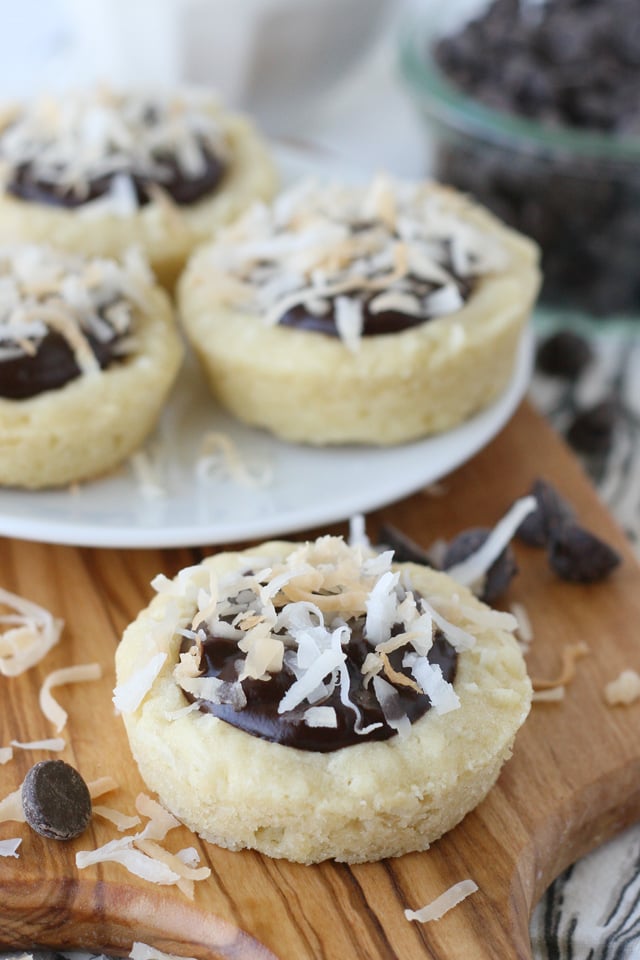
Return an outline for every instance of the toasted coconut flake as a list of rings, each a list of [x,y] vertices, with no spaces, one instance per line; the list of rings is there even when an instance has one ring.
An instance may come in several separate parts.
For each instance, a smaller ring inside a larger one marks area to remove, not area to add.
[[[136,711],[151,689],[167,658],[167,653],[159,652],[150,658],[148,662],[131,675],[128,679],[115,687],[113,695],[113,702],[117,711],[121,713],[130,713]]]
[[[417,682],[409,677],[393,668],[389,660],[388,654],[383,650],[379,650],[379,655],[383,665],[383,669],[389,681],[397,686],[404,686],[414,690],[417,694],[423,692]]]
[[[158,860],[166,864],[183,878],[189,880],[198,881],[206,879],[211,875],[211,869],[208,867],[196,867],[188,865],[183,859],[176,854],[171,853],[163,848],[155,841],[147,839],[136,840],[136,846],[144,852]]]
[[[458,582],[466,586],[471,587],[480,582],[489,568],[510,542],[524,518],[537,508],[536,498],[532,496],[527,496],[515,502],[507,513],[497,524],[479,549],[465,560],[453,566],[447,570],[448,575]]]
[[[146,794],[139,793],[135,802],[136,808],[141,815],[147,817],[149,821],[145,827],[142,834],[137,835],[144,839],[163,840],[168,832],[181,825],[179,821],[163,807]]]
[[[44,608],[15,594],[0,588],[0,603],[14,610],[16,615],[0,615],[0,628],[5,628],[0,636],[0,673],[9,676],[17,676],[36,664],[58,643],[63,626],[63,621],[55,618]]]
[[[118,788],[117,782],[111,776],[105,776],[89,782],[87,784],[91,798],[94,799]]]
[[[18,789],[10,793],[0,801],[0,822],[8,821],[25,822],[25,818],[22,805],[21,792],[21,785]]]
[[[606,702],[610,705],[628,705],[635,702],[640,699],[640,674],[636,671],[632,669],[626,669],[621,672],[617,678],[606,685],[604,691],[604,695]]]
[[[19,858],[18,849],[22,842],[22,838],[10,838],[8,839],[0,840],[0,857],[10,857]]]
[[[125,831],[139,825],[141,822],[140,817],[127,815],[116,809],[107,806],[94,804],[92,807],[93,814],[102,817],[115,825],[119,831]]]
[[[50,693],[52,688],[70,683],[84,682],[97,679],[102,676],[102,666],[96,662],[91,664],[77,665],[56,670],[47,675],[41,688],[39,698],[40,707],[45,716],[54,724],[57,733],[61,731],[65,725],[68,717],[67,713],[57,702]]]
[[[566,645],[561,652],[561,670],[557,677],[550,679],[532,679],[532,684],[534,691],[538,691],[549,690],[558,687],[565,687],[574,680],[576,669],[576,661],[589,653],[589,648],[586,643],[581,642],[574,644]]]
[[[434,900],[417,911],[405,909],[404,913],[407,920],[424,923],[441,919],[446,913],[479,889],[476,883],[470,879],[466,879],[455,884]]]
[[[3,748],[0,748],[0,765],[3,765],[10,761],[13,757],[13,751],[12,747],[7,747]]]
[[[534,690],[532,696],[532,702],[557,702],[565,699],[566,690],[564,686],[557,686],[557,687],[541,690]]]
[[[320,314],[333,310],[337,331],[346,348],[355,351],[360,348],[365,302],[372,313],[390,309],[424,319],[457,312],[464,303],[470,278],[505,267],[508,259],[500,243],[470,224],[463,207],[453,208],[434,185],[404,184],[387,177],[361,188],[335,184],[320,189],[315,183],[299,184],[282,194],[271,208],[255,206],[219,236],[198,268],[216,287],[217,294],[230,306],[260,316],[267,325],[278,323],[295,306]],[[465,338],[461,325],[454,333],[458,342]]]
[[[11,742],[12,747],[24,750],[39,750],[62,751],[66,746],[66,741],[62,738],[52,738],[35,741],[27,742],[21,742],[13,740]]]
[[[195,467],[195,474],[198,481],[228,479],[242,487],[254,488],[267,486],[273,481],[273,467],[267,462],[256,464],[244,459],[231,436],[220,431],[209,431],[203,436]]]
[[[131,873],[145,880],[162,885],[176,884],[181,876],[164,864],[138,850],[133,847],[133,837],[125,837],[111,841],[92,851],[80,851],[76,853],[75,861],[78,869],[82,869],[95,864],[107,862],[119,863]]]

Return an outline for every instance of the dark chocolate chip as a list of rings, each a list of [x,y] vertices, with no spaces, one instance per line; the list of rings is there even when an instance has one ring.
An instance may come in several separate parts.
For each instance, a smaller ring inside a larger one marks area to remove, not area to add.
[[[394,550],[394,561],[400,563],[411,562],[433,567],[434,563],[427,551],[392,524],[383,524],[380,528],[378,536],[378,545]]]
[[[571,331],[566,330],[557,332],[542,341],[537,351],[536,364],[537,369],[544,373],[573,380],[577,379],[593,358],[593,351],[588,341],[583,337]]]
[[[574,519],[574,511],[568,503],[549,482],[537,478],[530,491],[530,495],[534,496],[537,502],[537,508],[523,520],[516,532],[516,536],[530,546],[543,547],[548,544],[555,531],[566,522]]]
[[[567,523],[557,531],[550,543],[548,557],[551,569],[562,579],[573,582],[588,583],[599,581],[608,576],[621,562],[621,557],[613,548],[590,532],[573,523]]]
[[[66,840],[79,836],[87,827],[91,818],[91,799],[87,785],[76,769],[61,760],[45,760],[34,765],[26,775],[21,791],[23,809],[26,821],[34,831],[43,836],[58,840]]]
[[[574,419],[567,431],[566,436],[569,443],[573,448],[582,453],[596,455],[606,454],[610,449],[612,445],[619,412],[617,402],[610,400],[604,400],[581,412]]]
[[[518,569],[511,546],[507,546],[488,569],[485,576],[484,583],[478,598],[489,604],[496,602],[507,590],[511,581]],[[462,562],[479,549],[483,545],[491,531],[486,528],[471,528],[462,532],[448,544],[443,560],[442,566],[445,571]]]

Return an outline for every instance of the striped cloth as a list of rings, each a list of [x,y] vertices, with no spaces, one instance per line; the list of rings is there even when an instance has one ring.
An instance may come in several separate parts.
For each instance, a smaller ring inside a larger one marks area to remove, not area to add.
[[[586,471],[605,502],[640,553],[640,337],[638,325],[630,324],[603,324],[599,326],[576,322],[570,326],[589,339],[594,348],[594,359],[574,384],[536,373],[529,396],[539,410],[545,414],[560,434],[564,434],[576,413],[604,399],[616,400],[620,411],[611,449],[606,455],[592,456],[578,455]],[[640,828],[639,824],[572,866],[554,882],[534,913],[530,929],[535,960],[640,960]],[[553,318],[544,318],[539,326],[541,339],[554,329]],[[630,665],[640,671],[640,645],[637,663]]]

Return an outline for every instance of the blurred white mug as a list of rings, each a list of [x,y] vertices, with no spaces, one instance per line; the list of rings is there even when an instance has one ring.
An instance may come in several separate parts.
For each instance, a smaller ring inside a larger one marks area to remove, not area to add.
[[[367,52],[385,24],[385,14],[393,6],[394,0],[66,0],[73,46],[88,80],[101,79],[118,86],[169,86],[182,82],[201,84],[215,88],[228,105],[251,110],[265,122],[283,112],[297,112],[315,96],[331,87]]]

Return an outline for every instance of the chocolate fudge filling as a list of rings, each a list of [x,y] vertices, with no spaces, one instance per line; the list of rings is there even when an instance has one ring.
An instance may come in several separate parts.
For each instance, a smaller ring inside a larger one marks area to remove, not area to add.
[[[399,310],[386,309],[373,313],[369,306],[379,291],[374,294],[361,295],[363,324],[361,332],[363,336],[372,336],[397,333],[415,327],[437,316],[426,311],[418,315],[407,314]],[[327,298],[327,310],[322,313],[314,313],[303,304],[299,304],[285,312],[278,322],[281,325],[307,331],[317,332],[329,336],[340,337],[336,324],[335,309],[335,298]],[[438,287],[409,277],[411,284],[410,293],[423,297],[436,291]],[[463,301],[468,299],[473,289],[473,283],[469,280],[452,275]]]
[[[345,649],[350,680],[350,697],[361,713],[361,728],[375,723],[381,725],[364,735],[356,732],[356,713],[341,702],[339,684],[332,694],[313,706],[329,706],[335,709],[338,727],[311,727],[304,722],[304,715],[310,705],[307,701],[285,714],[278,714],[278,705],[296,677],[285,661],[282,669],[265,680],[247,678],[240,682],[248,701],[244,708],[237,710],[229,704],[220,704],[198,699],[199,708],[254,736],[303,750],[325,753],[363,742],[388,740],[397,732],[386,723],[370,682],[366,687],[361,669],[366,656],[374,649],[363,637],[364,617],[351,624],[351,637]],[[234,683],[238,676],[238,661],[243,659],[236,641],[208,635],[202,643],[200,666],[201,676],[217,678]],[[436,630],[428,659],[431,663],[439,665],[445,680],[453,684],[457,667],[457,654],[441,630]],[[394,684],[402,708],[412,723],[421,718],[431,707],[430,697],[407,686]],[[413,648],[406,646],[388,654],[392,668],[410,679],[412,675],[402,665],[403,656]],[[181,645],[181,654],[190,649],[192,641],[186,638]],[[185,695],[192,703],[197,699],[185,691]]]
[[[153,179],[132,169],[108,174],[78,185],[69,186],[38,178],[31,163],[26,163],[17,167],[7,185],[7,191],[16,197],[31,202],[69,208],[75,208],[108,194],[114,177],[124,173],[131,178],[139,207],[145,206],[152,198],[149,188],[156,185],[162,188],[177,205],[186,206],[194,203],[211,193],[219,186],[226,169],[224,162],[209,150],[202,146],[204,170],[198,177],[186,177],[175,157],[168,154],[159,155],[155,159],[165,172],[163,178]]]
[[[17,400],[28,399],[50,390],[58,389],[81,375],[73,350],[64,336],[56,331],[49,331],[35,346],[35,353],[29,354],[23,353],[19,356],[0,360],[0,396],[6,399]],[[87,333],[86,338],[101,369],[104,369],[116,360],[114,349],[119,338],[104,342]]]

